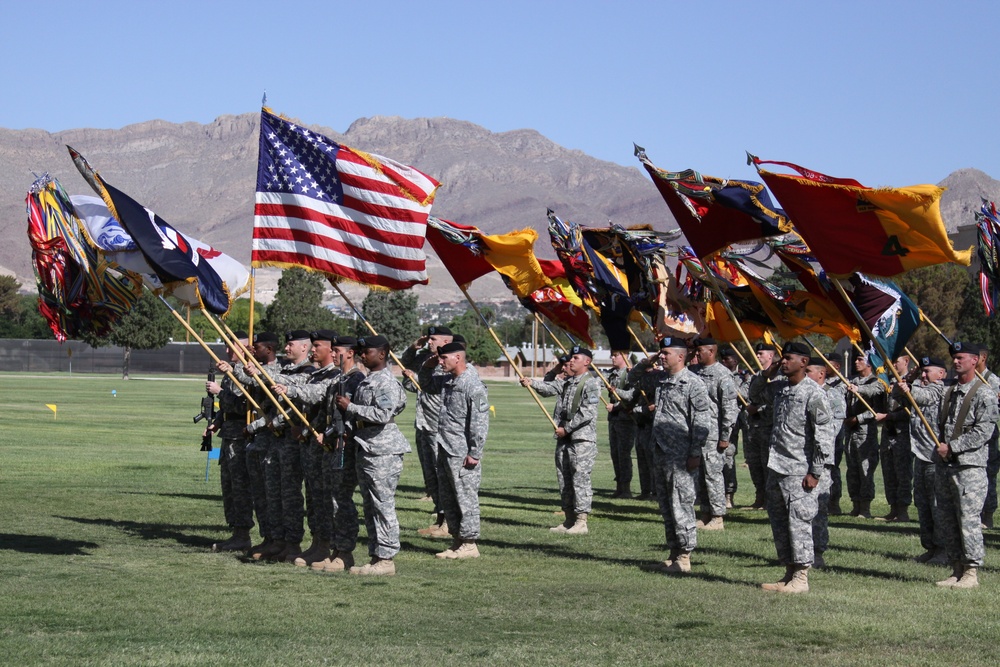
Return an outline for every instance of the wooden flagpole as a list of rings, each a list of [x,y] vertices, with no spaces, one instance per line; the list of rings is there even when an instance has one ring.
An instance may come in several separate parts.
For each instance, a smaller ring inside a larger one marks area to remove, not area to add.
[[[704,273],[705,277],[708,278],[709,286],[712,291],[723,305],[732,322],[736,327],[743,341],[751,352],[753,352],[753,348],[734,312],[727,298],[722,292],[721,288],[717,283],[710,267],[706,266]],[[757,367],[759,371],[764,371],[763,365],[757,357],[753,355]]]
[[[534,317],[543,327],[547,332],[555,343],[560,347],[564,353],[569,351],[567,349],[550,328],[548,327],[537,313],[533,312]],[[620,399],[617,394],[616,390],[612,386],[607,379],[596,366],[592,366],[597,375],[602,381],[610,392]],[[600,397],[605,406],[609,404],[602,394]]]
[[[946,336],[936,324],[927,317],[925,313],[920,308],[919,313],[922,320],[930,325],[948,345],[949,347],[952,345],[953,341]],[[976,374],[979,380],[985,384],[990,384],[977,369]],[[919,367],[919,363],[909,350],[907,349],[908,354],[912,357]]]
[[[824,359],[825,366],[834,372],[839,379],[847,385],[851,384],[849,380],[828,362],[825,357],[807,336],[802,335],[803,340],[812,348],[816,355]],[[855,397],[862,403],[864,407],[874,415],[878,414],[867,401],[862,396],[855,394]]]

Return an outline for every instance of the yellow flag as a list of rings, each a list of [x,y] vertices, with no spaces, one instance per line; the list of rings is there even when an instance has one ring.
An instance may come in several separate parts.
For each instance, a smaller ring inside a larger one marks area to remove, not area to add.
[[[57,417],[57,405],[55,404],[46,404],[46,407],[53,411],[55,420]]]
[[[536,290],[550,284],[533,252],[533,245],[537,238],[537,232],[529,228],[500,235],[481,235],[480,239],[485,247],[484,258],[496,271],[508,278],[510,287],[518,297],[526,297]]]
[[[491,413],[495,418],[496,415],[495,405],[490,405],[489,409]]]

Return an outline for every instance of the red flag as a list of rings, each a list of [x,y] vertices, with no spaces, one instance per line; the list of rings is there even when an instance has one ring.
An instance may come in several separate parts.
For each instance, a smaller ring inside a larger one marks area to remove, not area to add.
[[[539,264],[552,285],[537,290],[521,300],[522,305],[531,310],[547,317],[560,328],[592,347],[594,343],[589,334],[590,321],[586,310],[567,279],[564,267],[560,261],[539,259]]]

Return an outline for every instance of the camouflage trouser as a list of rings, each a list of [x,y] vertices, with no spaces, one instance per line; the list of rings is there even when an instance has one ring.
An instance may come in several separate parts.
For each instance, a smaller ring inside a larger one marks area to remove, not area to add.
[[[996,429],[988,442],[988,460],[986,468],[988,483],[987,494],[983,510],[984,513],[992,514],[996,511],[998,506],[997,485],[997,478],[1000,471],[1000,448],[998,448],[998,433]]]
[[[830,504],[839,504],[843,492],[841,471],[840,466],[845,452],[847,436],[847,428],[842,426],[839,430],[835,439],[834,456],[834,464],[832,468],[828,468],[831,477]]]
[[[638,474],[641,494],[645,495],[654,494],[655,490],[652,480],[653,462],[653,448],[652,425],[651,424],[638,424],[636,432],[636,466]]]
[[[608,422],[609,436],[609,448],[614,470],[615,480],[618,485],[623,487],[630,485],[633,476],[632,461],[632,451],[635,446],[636,438],[636,423],[630,418],[609,418]]]
[[[938,464],[936,468],[935,484],[938,504],[934,523],[939,532],[940,541],[945,546],[950,562],[961,562],[964,566],[979,567],[984,563],[984,543],[980,517],[987,490],[987,476],[985,468],[972,466],[950,466]]]
[[[253,502],[247,465],[246,442],[243,438],[222,440],[220,451],[220,476],[225,518],[228,525],[233,528],[252,528],[254,524],[253,519]]]
[[[482,470],[481,462],[471,469],[463,465],[465,457],[450,456],[444,449],[439,448],[437,459],[438,486],[443,509],[450,534],[456,538],[466,540],[477,540],[480,535],[480,519],[479,492]]]
[[[765,494],[767,485],[769,452],[771,430],[771,426],[754,425],[751,421],[748,437],[744,449],[744,455],[756,493],[761,496]]]
[[[309,530],[314,540],[330,541],[332,537],[333,505],[333,499],[326,472],[324,459],[333,455],[325,450],[316,441],[311,439],[309,443],[302,445],[301,460],[301,466],[305,483],[307,506],[306,518]]]
[[[591,512],[593,493],[591,481],[591,474],[597,455],[597,442],[574,441],[565,438],[557,440],[555,452],[555,466],[563,511],[579,514],[587,514]]]
[[[663,519],[667,546],[670,550],[678,549],[688,552],[693,551],[697,545],[697,533],[694,506],[696,495],[697,470],[691,471],[686,470],[686,460],[670,460],[658,446],[653,453],[654,462],[653,479],[661,515]]]
[[[802,485],[804,475],[782,475],[770,469],[767,484],[767,508],[778,559],[782,565],[811,565],[814,559],[813,522],[818,510],[819,487],[807,491]]]
[[[357,453],[357,474],[360,485],[363,503],[365,523],[368,536],[368,548],[370,556],[386,559],[392,559],[400,550],[400,529],[396,513],[395,494],[403,466],[403,455],[373,455],[359,449]]]
[[[354,500],[354,491],[358,485],[357,460],[357,444],[349,439],[344,448],[342,462],[330,456],[324,458],[324,471],[327,476],[327,484],[333,495],[333,512],[332,547],[340,552],[352,552],[356,547],[359,531],[359,518],[356,504]]]
[[[267,497],[266,469],[270,451],[276,444],[272,435],[268,433],[259,433],[246,445],[246,459],[247,469],[254,510],[261,536],[267,539],[281,539],[277,534],[277,526],[271,522]]]
[[[698,496],[702,513],[709,513],[713,516],[724,516],[726,512],[725,484],[723,474],[726,456],[724,452],[718,451],[717,442],[713,442],[704,448],[699,469],[699,479]]]
[[[943,547],[935,536],[936,492],[935,482],[936,472],[936,465],[918,458],[914,457],[913,480],[913,490],[914,504],[919,524],[920,541],[923,548],[929,552]]]
[[[818,493],[817,502],[817,512],[812,522],[813,552],[821,554],[827,550],[829,541],[829,506],[832,483],[831,473],[834,469],[833,466],[827,466],[825,473],[819,481],[818,485],[814,491]]]
[[[729,442],[729,446],[724,452],[723,479],[724,481],[725,493],[735,495],[738,489],[736,462],[740,442],[746,440],[746,428],[745,413],[741,411],[737,424],[734,427]]]
[[[272,464],[266,468],[266,481],[268,485],[268,504],[271,520],[281,527],[281,539],[289,543],[301,543],[304,533],[303,521],[304,517],[303,474],[301,460],[304,444],[287,435],[279,440],[276,447],[271,449]],[[272,502],[272,498],[277,498],[276,502]],[[273,464],[277,458],[277,466]]]
[[[863,424],[851,430],[846,445],[845,457],[847,464],[846,480],[850,499],[854,502],[872,501],[875,497],[875,474],[879,463],[878,430],[873,424]]]
[[[883,431],[880,454],[885,495],[888,505],[910,505],[912,501],[912,493],[913,455],[910,448],[910,440],[908,432],[892,435],[888,435]]]
[[[422,472],[426,494],[432,498],[434,505],[434,512],[441,513],[437,472],[437,457],[436,432],[418,429],[415,433],[416,448]]]

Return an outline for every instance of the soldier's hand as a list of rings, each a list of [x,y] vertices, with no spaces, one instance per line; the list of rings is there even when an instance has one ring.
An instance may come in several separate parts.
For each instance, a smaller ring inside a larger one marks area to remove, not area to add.
[[[656,409],[656,407],[655,403],[651,403],[647,405],[647,411],[650,413],[655,413]]]
[[[210,381],[206,381],[206,392],[215,395],[219,394],[221,391],[221,386],[218,382]]]
[[[611,413],[614,409],[616,404],[612,403],[608,403],[606,406],[607,412]]]
[[[700,465],[701,461],[701,456],[694,456],[688,458],[686,464],[686,468],[688,472],[692,472],[698,469]]]
[[[416,376],[414,372],[408,369],[402,369],[402,374],[406,377],[411,380],[414,380]]]
[[[246,374],[252,377],[256,376],[258,374],[258,370],[256,366],[252,364],[245,366],[245,370]]]
[[[857,426],[859,422],[857,417],[853,416],[848,418],[845,421],[849,427],[852,427]]]
[[[937,446],[936,450],[939,456],[943,461],[947,461],[951,455],[951,451],[949,446],[947,442],[942,442]]]
[[[887,414],[885,413],[875,413],[875,420],[877,423],[881,423],[885,421]]]
[[[479,464],[479,460],[467,455],[464,460],[463,465],[464,467],[469,469],[473,468]]]
[[[519,383],[524,387],[528,387],[530,385],[531,381],[529,378],[523,377],[519,379]]]
[[[287,391],[287,386],[279,384],[275,384],[272,388],[275,394],[281,396],[286,395]]]
[[[220,360],[216,365],[217,370],[224,373],[230,373],[232,370],[232,366],[228,362]]]
[[[430,337],[425,335],[418,338],[411,346],[415,349],[419,349],[424,347],[427,343]]]
[[[898,381],[897,385],[902,392],[905,393],[910,393],[910,389],[908,383],[904,380],[899,382]]]
[[[729,442],[727,441],[719,441],[717,447],[718,452],[724,452],[729,446]]]
[[[811,473],[807,473],[804,478],[802,484],[803,489],[807,490],[811,490],[817,487],[820,481]]]
[[[324,441],[324,436],[326,435],[322,432],[317,432],[315,436],[317,441],[320,445],[323,445]]]
[[[337,405],[340,410],[346,410],[350,403],[350,399],[346,396],[341,395],[337,395],[335,400]]]
[[[566,435],[566,431],[564,427],[557,427],[555,430],[555,436],[558,438],[564,438]]]

